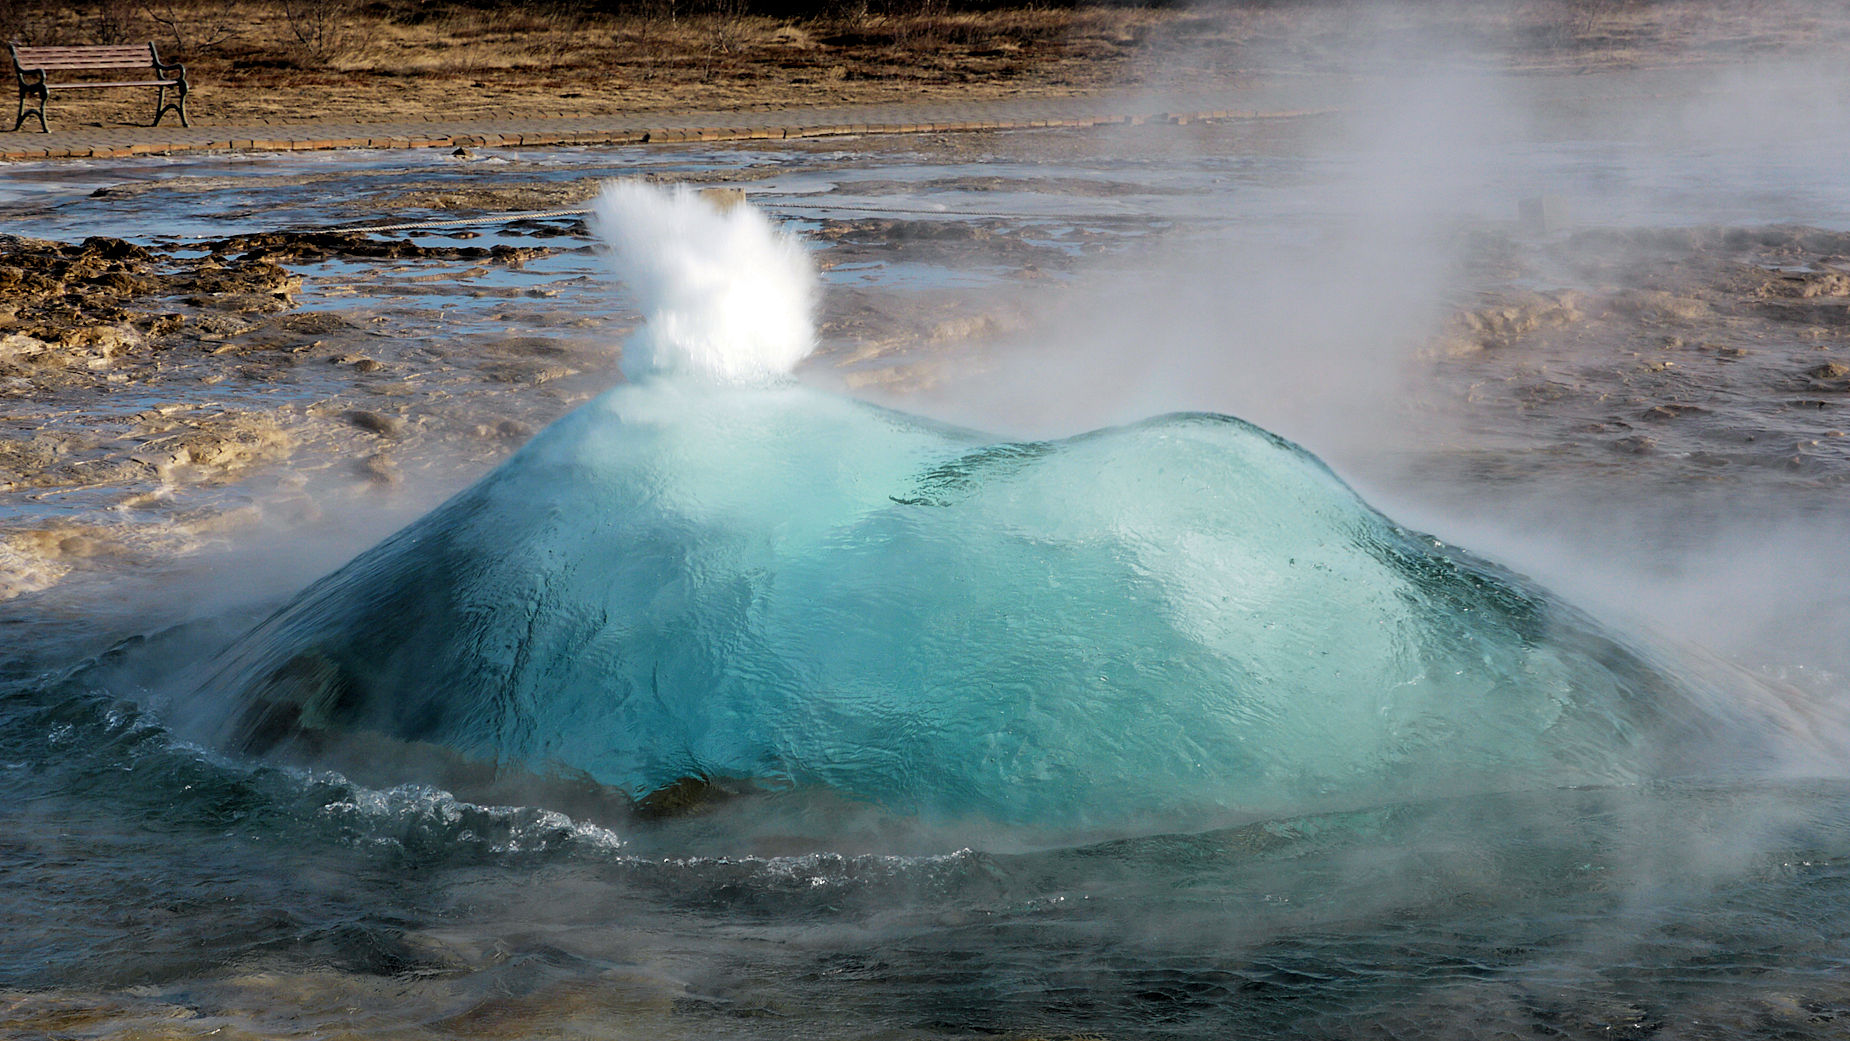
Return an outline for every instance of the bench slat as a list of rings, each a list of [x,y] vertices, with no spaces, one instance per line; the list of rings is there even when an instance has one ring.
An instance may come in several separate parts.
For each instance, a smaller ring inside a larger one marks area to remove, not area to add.
[[[31,70],[78,70],[152,67],[153,63],[153,50],[148,44],[136,46],[104,46],[16,47],[17,62],[20,67]]]
[[[102,46],[18,46],[17,50],[24,56],[39,55],[43,56],[84,55],[99,57],[145,55],[148,51],[148,45]]]
[[[44,85],[47,90],[142,86],[178,86],[179,80],[148,80],[150,81],[94,82],[81,82],[49,83]]]
[[[153,63],[145,54],[139,61],[110,61],[104,62],[82,61],[59,61],[21,62],[26,70],[72,70],[134,68],[151,68]]]

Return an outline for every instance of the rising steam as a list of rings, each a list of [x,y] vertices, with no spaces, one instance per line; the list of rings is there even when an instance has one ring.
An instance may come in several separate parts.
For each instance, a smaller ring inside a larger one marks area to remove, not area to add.
[[[660,376],[681,376],[722,383],[757,383],[785,377],[814,349],[815,269],[800,240],[776,228],[763,213],[745,204],[722,208],[685,186],[663,187],[633,181],[608,184],[596,202],[593,229],[607,246],[615,267],[637,300],[645,323],[624,346],[622,373],[633,382]]]

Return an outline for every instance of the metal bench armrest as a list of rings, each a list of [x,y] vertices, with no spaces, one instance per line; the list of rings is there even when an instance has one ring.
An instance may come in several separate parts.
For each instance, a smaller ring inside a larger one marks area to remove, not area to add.
[[[157,72],[165,74],[171,72],[177,73],[177,78],[183,85],[186,78],[184,64],[178,62],[170,63],[162,61],[154,44],[150,42],[148,46],[153,65]]]
[[[19,84],[22,88],[45,84],[48,79],[46,70],[39,68],[28,68],[20,65],[16,49],[12,55]],[[37,77],[36,83],[28,82],[28,77]],[[12,49],[10,44],[8,49]]]

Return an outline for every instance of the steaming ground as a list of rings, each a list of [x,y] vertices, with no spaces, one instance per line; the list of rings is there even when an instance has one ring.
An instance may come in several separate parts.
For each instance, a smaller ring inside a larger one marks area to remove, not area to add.
[[[648,828],[604,827],[595,791],[499,792],[496,798],[233,761],[171,741],[155,713],[56,679],[79,657],[137,633],[183,649],[213,643],[504,455],[539,427],[617,379],[629,302],[600,288],[589,238],[565,220],[399,244],[230,238],[252,224],[368,222],[386,201],[460,191],[463,207],[582,198],[589,171],[736,179],[807,236],[823,268],[821,341],[803,379],[987,425],[1054,434],[1185,405],[1233,410],[1306,442],[1397,516],[1515,564],[1614,619],[1735,657],[1804,712],[1793,730],[1838,734],[1846,607],[1830,576],[1843,478],[1845,213],[1820,121],[1769,131],[1763,103],[1661,105],[1657,117],[1573,124],[1522,147],[1443,117],[1459,96],[1502,98],[1507,84],[1443,88],[1407,85],[1387,134],[1324,123],[1143,128],[1126,136],[1037,133],[869,145],[664,153],[633,170],[581,152],[405,170],[400,158],[317,172],[118,167],[95,177],[161,177],[158,189],[39,201],[9,229],[67,241],[139,227],[147,259],[7,243],[12,271],[52,271],[84,293],[20,291],[6,337],[9,637],[0,725],[7,900],[0,1023],[26,1035],[371,1037],[1022,1035],[1360,1037],[1839,1037],[1845,1018],[1850,792],[1825,754],[1785,779],[1707,776],[1631,788],[1477,794],[1042,850],[989,842],[907,858],[849,806],[785,806],[800,823],[837,822],[840,849],[800,842],[728,856],[725,813]],[[1525,227],[1516,204],[1544,190],[1561,198],[1567,223]],[[507,260],[458,252],[489,243],[527,251]]]

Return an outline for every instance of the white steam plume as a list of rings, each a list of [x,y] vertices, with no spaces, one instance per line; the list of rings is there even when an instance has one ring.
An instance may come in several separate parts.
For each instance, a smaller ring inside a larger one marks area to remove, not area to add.
[[[666,188],[628,180],[607,185],[596,202],[593,229],[607,246],[617,274],[634,292],[645,323],[624,345],[621,371],[631,382],[672,375],[730,383],[770,381],[787,375],[814,349],[815,268],[801,241],[777,228],[762,212],[742,203],[725,209],[685,186]]]

